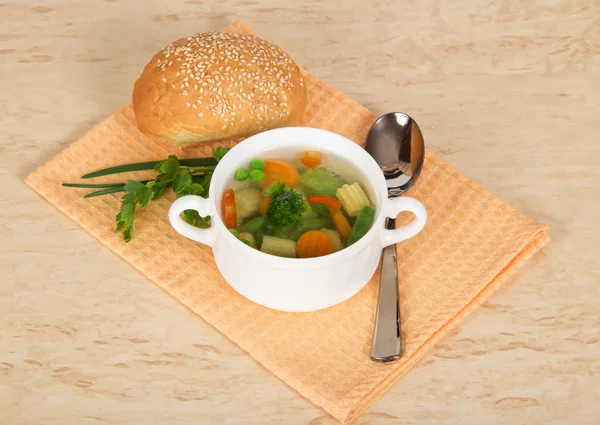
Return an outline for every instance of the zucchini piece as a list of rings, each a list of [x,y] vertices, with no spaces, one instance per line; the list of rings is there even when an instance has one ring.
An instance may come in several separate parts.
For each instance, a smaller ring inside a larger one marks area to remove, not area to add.
[[[300,182],[304,189],[304,193],[308,196],[315,195],[325,195],[336,199],[336,193],[338,188],[342,187],[345,183],[342,179],[334,175],[323,167],[317,167],[307,171],[300,176]]]

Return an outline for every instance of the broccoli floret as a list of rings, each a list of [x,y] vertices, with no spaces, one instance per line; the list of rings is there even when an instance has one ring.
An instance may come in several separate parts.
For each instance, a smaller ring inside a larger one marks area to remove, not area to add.
[[[278,227],[289,225],[297,222],[306,210],[307,206],[304,198],[299,192],[292,190],[287,191],[287,192],[272,199],[266,214],[266,231],[269,233],[275,231]]]
[[[273,199],[286,193],[290,191],[291,189],[286,184],[279,182],[274,182],[265,189],[263,191],[263,195],[272,199]]]

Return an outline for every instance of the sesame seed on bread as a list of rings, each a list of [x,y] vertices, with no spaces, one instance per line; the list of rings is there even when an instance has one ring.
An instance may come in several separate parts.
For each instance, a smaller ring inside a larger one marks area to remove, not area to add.
[[[202,143],[248,136],[269,129],[295,124],[303,115],[306,105],[306,89],[299,67],[281,48],[252,35],[206,32],[175,41],[156,54],[145,67],[142,74],[135,82],[133,93],[133,107],[138,127],[142,132],[160,137],[168,143],[180,147],[192,147]]]

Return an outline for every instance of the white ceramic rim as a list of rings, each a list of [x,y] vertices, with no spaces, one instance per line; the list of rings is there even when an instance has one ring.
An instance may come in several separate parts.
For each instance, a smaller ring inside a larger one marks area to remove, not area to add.
[[[225,178],[232,176],[238,164],[234,162],[233,156],[225,155],[215,169],[209,188],[209,195],[205,200],[210,202],[209,207],[214,212],[218,219],[211,214],[211,227],[215,226],[213,231],[225,233],[223,237],[232,242],[239,244],[238,248],[249,257],[261,262],[268,261],[273,267],[293,269],[297,268],[310,269],[318,268],[342,261],[348,258],[355,256],[374,240],[377,229],[375,227],[383,214],[387,212],[387,188],[384,176],[378,164],[363,148],[346,137],[330,131],[311,127],[283,127],[252,135],[232,148],[240,152],[241,156],[245,157],[249,160],[258,155],[267,151],[288,148],[285,144],[272,147],[273,142],[270,138],[279,134],[285,139],[287,133],[294,133],[296,139],[299,134],[306,133],[307,143],[290,142],[289,147],[301,146],[302,150],[317,150],[339,156],[337,152],[330,149],[330,145],[337,146],[339,150],[349,150],[349,156],[342,159],[355,167],[359,166],[350,158],[355,155],[362,156],[369,168],[360,170],[369,181],[376,196],[378,211],[368,232],[357,242],[339,251],[325,256],[310,258],[293,258],[281,257],[265,253],[250,247],[240,241],[227,229],[222,220],[218,203],[221,199],[223,193],[215,194],[215,184],[225,173]],[[317,135],[320,143],[310,142]],[[266,134],[270,139],[264,139]],[[210,228],[201,231],[211,231]]]

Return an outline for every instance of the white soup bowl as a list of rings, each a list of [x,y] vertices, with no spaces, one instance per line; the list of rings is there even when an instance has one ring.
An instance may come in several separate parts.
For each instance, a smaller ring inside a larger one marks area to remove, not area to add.
[[[170,206],[169,217],[171,224],[177,232],[190,239],[212,247],[215,262],[223,277],[239,294],[256,303],[272,309],[290,312],[308,312],[330,307],[349,299],[363,288],[375,273],[384,247],[409,239],[421,231],[425,224],[427,213],[422,203],[411,197],[388,198],[385,178],[378,164],[363,148],[343,136],[324,130],[307,127],[287,127],[266,131],[249,137],[232,148],[217,165],[211,181],[207,198],[192,195],[179,198]],[[341,159],[362,176],[361,182],[376,208],[375,218],[369,231],[359,240],[350,246],[332,254],[315,258],[285,258],[264,253],[248,246],[237,239],[226,227],[221,218],[221,203],[223,193],[231,183],[236,169],[247,166],[251,159],[274,157],[282,150],[297,153],[309,150],[317,150]],[[202,217],[211,216],[211,228],[203,229],[192,226],[181,219],[180,214],[187,209],[197,210]],[[384,226],[386,217],[396,217],[401,211],[411,211],[416,217],[408,224],[394,230],[386,230]]]

